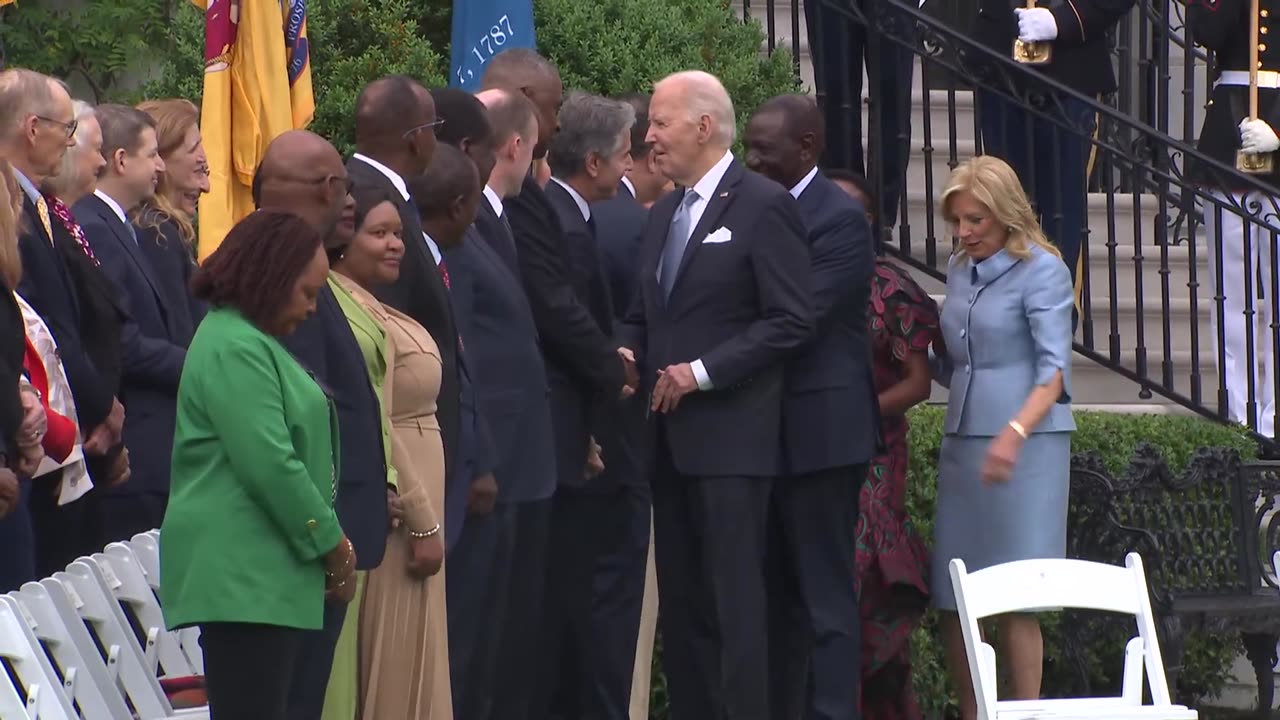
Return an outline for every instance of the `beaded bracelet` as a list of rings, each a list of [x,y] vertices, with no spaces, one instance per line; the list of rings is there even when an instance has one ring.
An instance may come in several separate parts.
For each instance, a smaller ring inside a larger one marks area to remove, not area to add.
[[[430,529],[424,532],[420,532],[409,530],[409,535],[415,539],[423,539],[431,537],[439,533],[441,529],[441,525],[437,523]]]

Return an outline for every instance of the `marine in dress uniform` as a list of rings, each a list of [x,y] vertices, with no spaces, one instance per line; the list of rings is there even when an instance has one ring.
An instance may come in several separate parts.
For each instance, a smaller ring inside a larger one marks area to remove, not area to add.
[[[1280,217],[1280,189],[1267,194],[1250,188],[1237,177],[1191,164],[1191,174],[1217,201],[1204,204],[1206,237],[1221,249],[1207,246],[1214,296],[1223,296],[1223,313],[1212,312],[1215,324],[1214,343],[1218,343],[1217,323],[1221,323],[1223,343],[1220,372],[1225,382],[1229,420],[1249,424],[1249,402],[1256,403],[1258,432],[1274,438],[1275,416],[1274,340],[1268,326],[1272,323],[1272,274],[1275,234],[1246,218],[1255,215],[1259,220]],[[1232,168],[1237,151],[1266,154],[1280,149],[1280,141],[1273,127],[1280,126],[1280,39],[1272,43],[1269,35],[1280,30],[1280,0],[1259,0],[1258,71],[1258,120],[1248,120],[1251,2],[1247,0],[1188,0],[1187,24],[1196,43],[1213,52],[1217,70],[1198,144],[1199,151]],[[1280,171],[1251,176],[1268,187],[1280,188]]]
[[[1016,171],[1040,215],[1043,230],[1061,252],[1074,281],[1078,303],[1080,284],[1081,245],[1087,222],[1086,192],[1091,156],[1091,136],[1097,124],[1093,105],[1063,94],[1055,102],[1047,89],[1049,109],[1063,108],[1069,130],[989,90],[979,89],[977,96],[983,152],[1006,160]],[[1028,81],[1045,76],[1082,94],[1095,97],[1115,91],[1117,86],[1108,48],[1107,34],[1134,5],[1134,0],[1037,0],[1037,8],[1027,10],[1025,0],[979,0],[978,15],[973,27],[975,39],[1002,55],[1010,56],[1016,38],[1028,42],[1049,42],[1052,60],[1042,65],[1025,65]]]

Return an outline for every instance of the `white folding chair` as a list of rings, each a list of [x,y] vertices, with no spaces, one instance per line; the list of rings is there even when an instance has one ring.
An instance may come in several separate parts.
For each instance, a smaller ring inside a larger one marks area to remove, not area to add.
[[[110,593],[107,582],[96,564],[88,558],[82,558],[69,565],[66,571],[54,574],[54,578],[60,581],[71,591],[76,612],[96,637],[108,666],[115,668],[120,687],[143,720],[173,716],[173,709],[165,696],[157,678],[145,665],[141,648],[119,604]]]
[[[124,543],[111,543],[103,553],[95,554],[91,559],[96,562],[109,582],[114,597],[131,611],[138,622],[143,636],[144,657],[151,671],[161,677],[187,677],[195,674],[177,636],[167,630],[159,602],[144,574],[143,568],[130,547]]]
[[[1067,720],[1197,720],[1196,711],[1172,703],[1158,642],[1141,559],[1136,553],[1128,554],[1125,567],[1067,559],[1042,559],[1011,562],[968,573],[962,560],[952,559],[950,569],[980,720]],[[1023,701],[997,701],[996,651],[982,640],[978,623],[983,618],[1017,612],[1032,612],[1049,608],[1071,608],[1101,610],[1135,616],[1138,634],[1126,645],[1121,697],[1081,698]],[[1143,705],[1143,668],[1152,695],[1152,705]]]
[[[70,597],[59,580],[48,578],[39,583],[29,582],[11,596],[21,603],[35,623],[32,627],[35,636],[43,642],[54,664],[60,669],[65,692],[78,706],[82,720],[114,720],[130,717],[130,710],[116,682],[115,676],[108,668],[84,624],[75,613]]]
[[[0,685],[8,688],[0,688],[0,716],[7,720],[76,720],[77,715],[42,647],[30,627],[36,622],[14,598],[0,595],[0,657],[8,661],[15,677],[9,678],[6,671],[0,666]],[[24,704],[18,694],[19,688],[26,697]]]
[[[159,531],[154,530],[135,535],[128,543],[141,566],[148,583],[158,598],[160,585],[159,552]],[[200,631],[198,627],[189,627],[175,631],[180,645],[195,675],[204,675],[204,663],[203,652],[199,642]]]

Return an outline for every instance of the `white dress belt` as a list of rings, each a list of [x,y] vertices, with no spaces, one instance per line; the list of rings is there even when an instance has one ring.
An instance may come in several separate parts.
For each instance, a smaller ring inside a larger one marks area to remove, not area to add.
[[[1214,85],[1248,86],[1250,82],[1250,75],[1249,71],[1231,70],[1222,71]],[[1274,71],[1261,71],[1257,72],[1257,84],[1259,88],[1280,88],[1280,72]]]

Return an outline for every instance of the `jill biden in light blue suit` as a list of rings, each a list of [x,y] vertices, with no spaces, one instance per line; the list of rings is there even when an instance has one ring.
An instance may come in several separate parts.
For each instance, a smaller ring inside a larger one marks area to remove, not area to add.
[[[953,174],[941,202],[942,214],[954,225],[958,242],[949,265],[946,298],[941,315],[942,340],[930,353],[935,379],[950,390],[939,464],[932,575],[934,604],[942,611],[953,685],[960,691],[962,718],[970,720],[977,715],[947,564],[954,558],[962,558],[970,572],[989,566],[1028,558],[1062,558],[1065,554],[1072,419],[1070,370],[1074,292],[1070,274],[1056,249],[1044,237],[1015,172],[1000,159],[984,155],[960,166]],[[1038,622],[1031,614],[1000,617],[1000,641],[1013,676],[1012,692],[1017,700],[1039,698],[1043,645]]]

